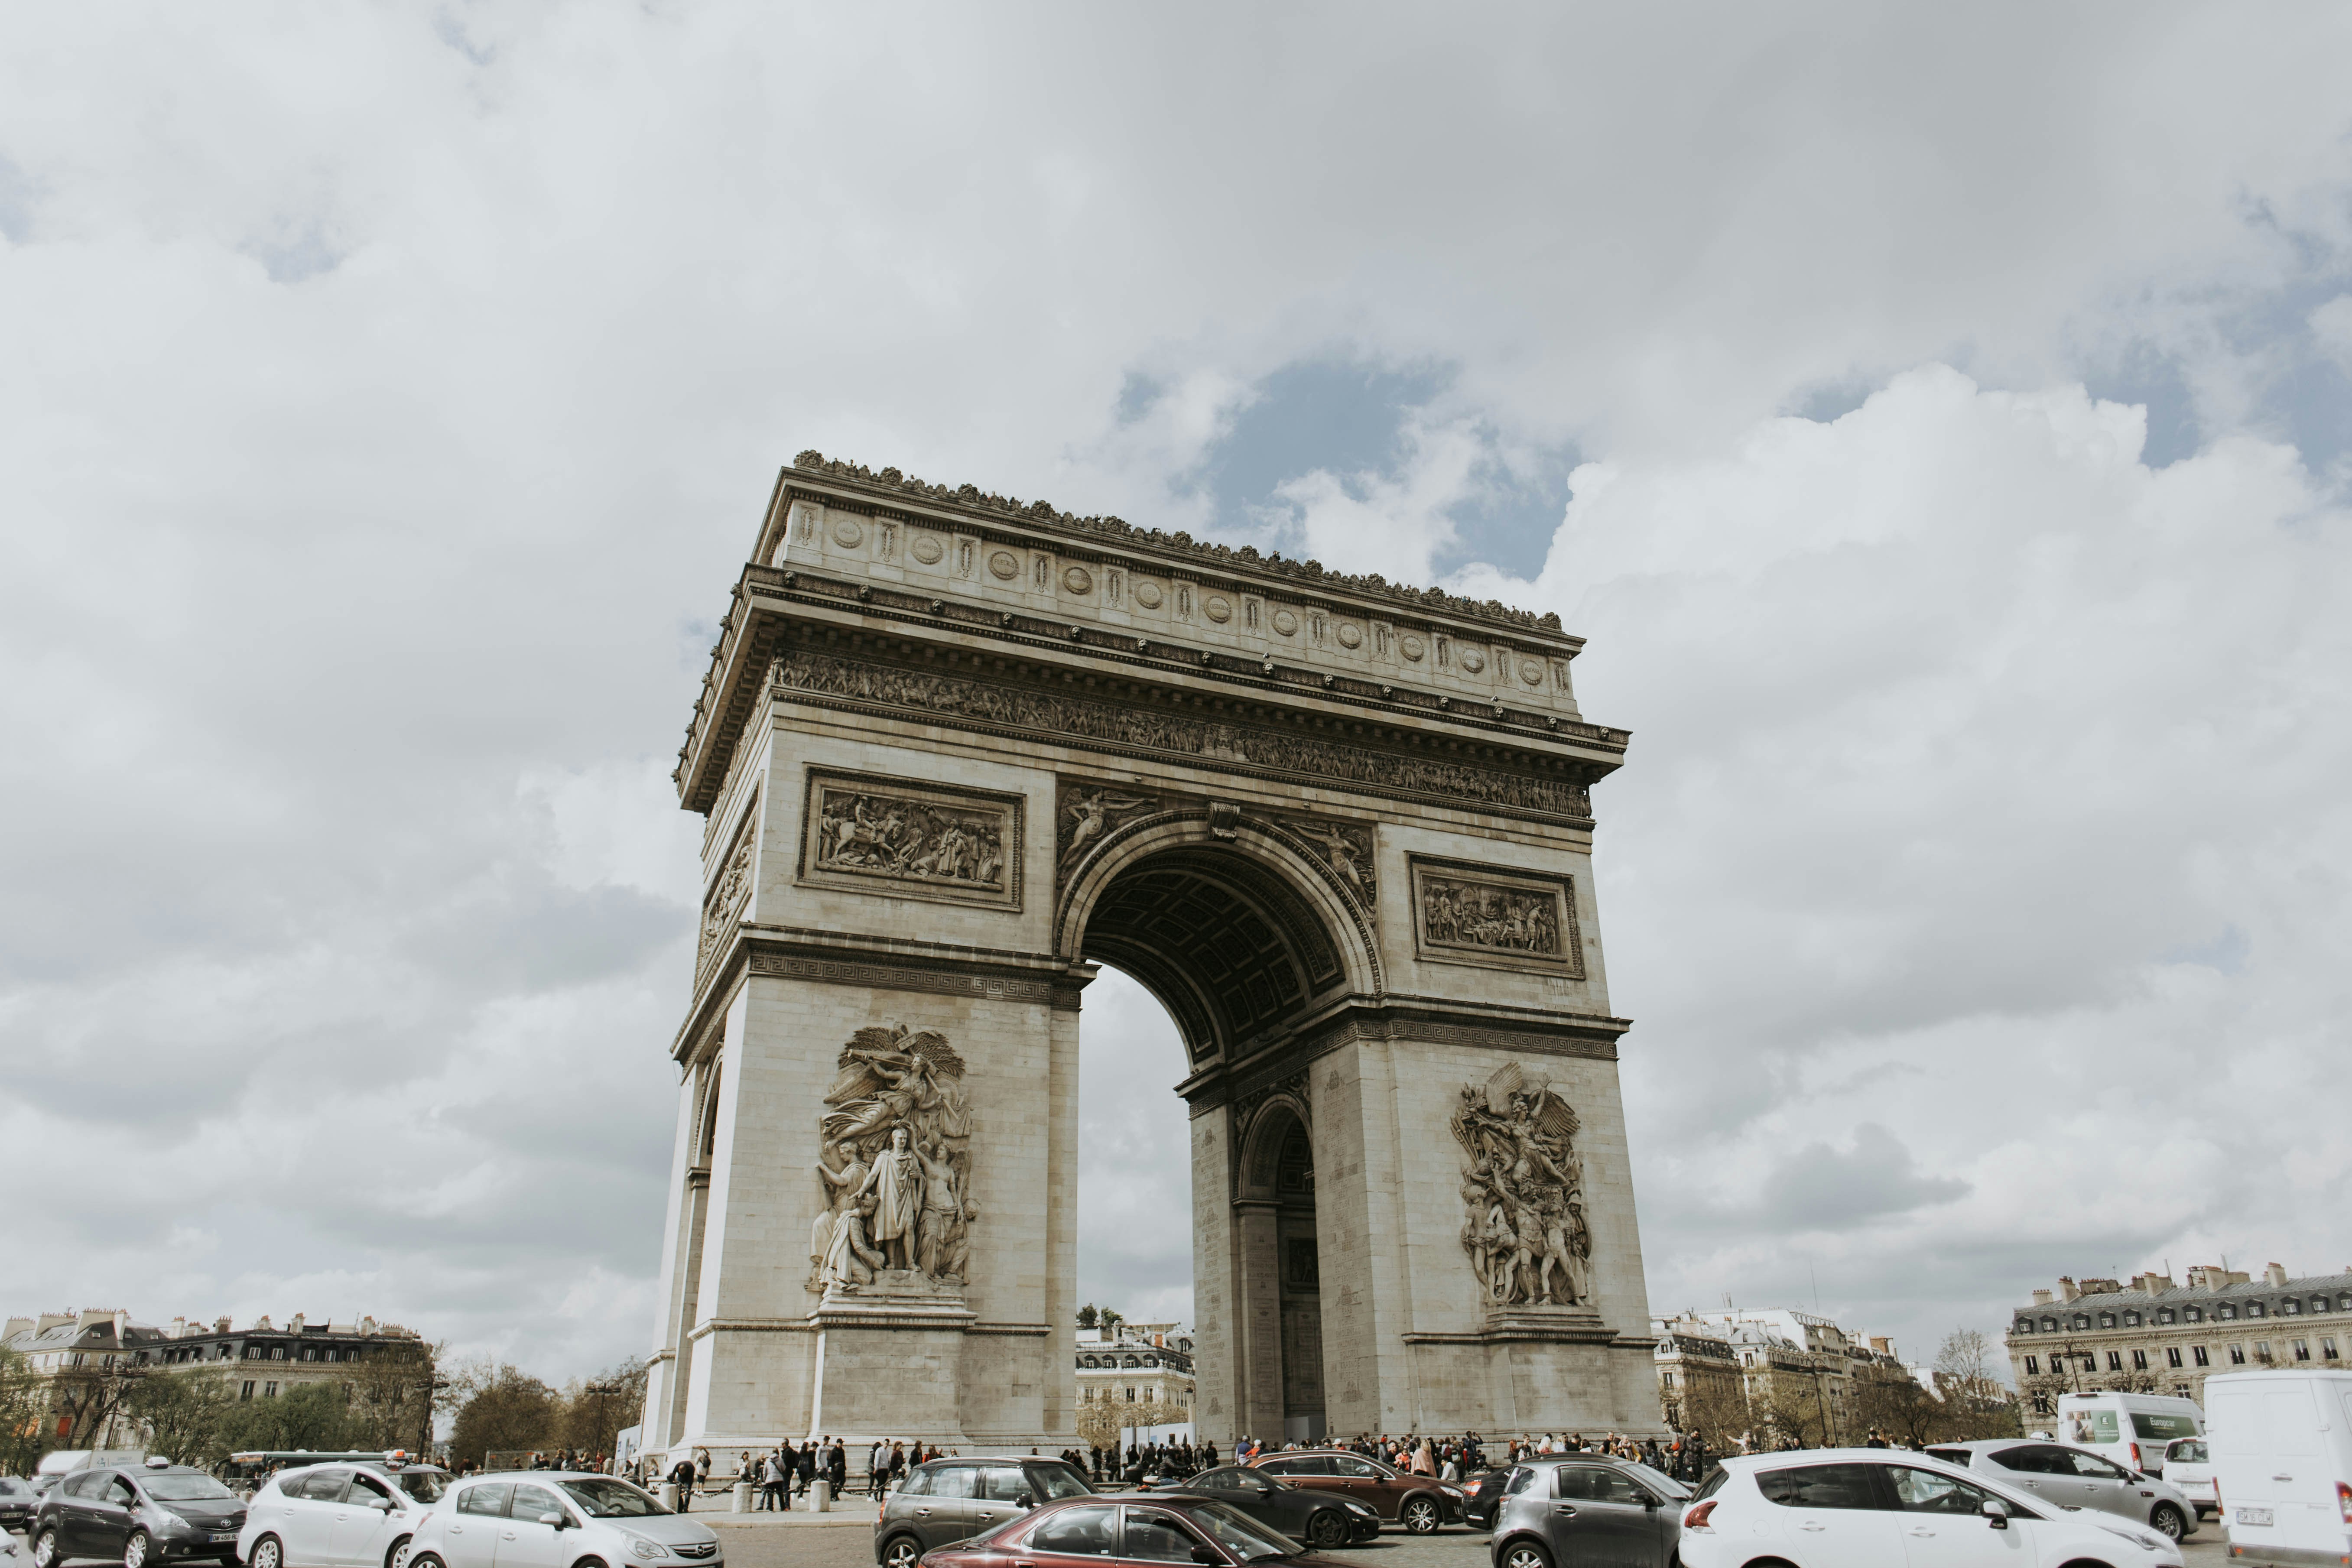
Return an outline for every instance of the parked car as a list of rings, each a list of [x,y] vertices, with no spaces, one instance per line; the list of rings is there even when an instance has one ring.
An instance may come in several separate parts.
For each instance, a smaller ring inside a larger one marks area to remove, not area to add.
[[[27,1531],[39,1496],[27,1482],[16,1477],[0,1477],[0,1531]]]
[[[1370,1505],[1383,1520],[1398,1521],[1414,1534],[1432,1534],[1446,1523],[1463,1521],[1465,1493],[1461,1487],[1395,1469],[1347,1450],[1266,1452],[1251,1461],[1251,1468],[1283,1478],[1308,1489],[1337,1492]]]
[[[1322,1489],[1302,1487],[1279,1476],[1240,1466],[1225,1466],[1179,1480],[1165,1481],[1141,1489],[1152,1495],[1192,1495],[1223,1502],[1280,1534],[1328,1550],[1378,1540],[1382,1523],[1379,1513],[1367,1503]]]
[[[2094,1509],[2144,1523],[2171,1540],[2181,1540],[2194,1532],[2200,1517],[2191,1501],[2176,1488],[2144,1473],[2124,1469],[2099,1454],[2079,1447],[2018,1439],[1992,1439],[1937,1447],[1928,1451],[1936,1457],[1997,1478],[2063,1508]]]
[[[2105,1392],[2061,1395],[2057,1415],[2058,1439],[2071,1446],[2090,1448],[2124,1468],[2153,1475],[2162,1474],[2165,1448],[2172,1440],[2205,1435],[2204,1412],[2194,1401],[2182,1397]]]
[[[246,1517],[246,1504],[209,1474],[188,1467],[153,1464],[133,1469],[116,1467],[83,1468],[69,1472],[41,1499],[31,1527],[34,1568],[54,1568],[68,1558],[110,1558],[134,1568],[165,1561],[236,1563],[239,1533]]]
[[[1555,1564],[1609,1563],[1614,1568],[1672,1568],[1679,1563],[1682,1504],[1691,1497],[1687,1488],[1653,1468],[1597,1454],[1580,1453],[1528,1459],[1511,1470],[1495,1521],[1489,1548],[1491,1568],[1554,1568]]]
[[[404,1568],[415,1528],[442,1494],[448,1474],[436,1468],[379,1462],[368,1464],[326,1464],[278,1471],[254,1492],[239,1542],[239,1556],[251,1568]]]
[[[2178,1439],[2168,1445],[2163,1479],[2186,1498],[2200,1518],[2218,1513],[2220,1506],[2210,1462],[2209,1439],[2202,1437]]]
[[[2117,1516],[2051,1505],[1985,1473],[1966,1470],[1930,1457],[1867,1447],[1725,1457],[1683,1510],[1679,1548],[1684,1568],[1731,1568],[1763,1560],[1796,1568],[1876,1568],[1882,1564],[1942,1568],[2021,1568],[2025,1564],[2094,1563],[2183,1568],[2179,1544]]]
[[[928,1555],[924,1568],[1004,1568],[1008,1562],[1066,1564],[1081,1558],[1092,1568],[1169,1568],[1169,1564],[1200,1564],[1202,1568],[1247,1568],[1282,1562],[1305,1568],[1340,1568],[1345,1560],[1325,1557],[1223,1502],[1195,1496],[1146,1494],[1121,1498],[1089,1497],[1054,1502],[1003,1522],[980,1535]]]
[[[29,1482],[36,1493],[44,1496],[67,1476],[86,1469],[99,1468],[138,1468],[144,1464],[147,1456],[140,1450],[52,1450],[38,1460]]]
[[[2352,1373],[2313,1370],[2228,1373],[2209,1377],[2205,1388],[2211,1475],[2222,1510],[2232,1559],[2254,1563],[2336,1562],[2352,1555]]]
[[[1466,1524],[1475,1529],[1490,1530],[1500,1504],[1504,1489],[1513,1471],[1511,1466],[1483,1470],[1465,1480],[1464,1519]]]
[[[611,1568],[695,1564],[697,1568],[724,1568],[718,1536],[690,1516],[670,1512],[648,1493],[625,1480],[591,1472],[532,1471],[458,1479],[417,1523],[407,1562],[413,1568],[583,1568],[593,1563]]]
[[[898,1489],[887,1498],[874,1529],[875,1560],[887,1568],[910,1568],[925,1552],[991,1529],[1037,1504],[1053,1500],[1089,1495],[1089,1484],[1074,1468],[1057,1458],[963,1458],[930,1461],[911,1469]]]

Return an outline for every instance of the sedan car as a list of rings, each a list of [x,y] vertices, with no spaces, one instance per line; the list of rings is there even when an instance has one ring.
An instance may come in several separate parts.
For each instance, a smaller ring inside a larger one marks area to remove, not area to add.
[[[1987,1439],[1931,1448],[1933,1456],[1996,1478],[2062,1508],[2093,1509],[2143,1523],[2171,1540],[2180,1541],[2195,1531],[2200,1514],[2187,1496],[2167,1482],[2119,1466],[2100,1454],[2081,1447],[2020,1439]]]
[[[277,1472],[254,1494],[239,1541],[239,1555],[250,1568],[404,1568],[415,1528],[439,1497],[447,1474],[431,1467],[397,1467],[381,1464],[326,1464]]]
[[[1489,1549],[1491,1568],[1554,1568],[1554,1564],[1608,1563],[1622,1568],[1669,1568],[1679,1562],[1681,1504],[1691,1497],[1687,1488],[1653,1468],[1597,1454],[1580,1453],[1528,1459],[1511,1469],[1495,1521]]]
[[[2179,1491],[2200,1516],[2219,1513],[2220,1500],[2207,1438],[2199,1437],[2175,1439],[2167,1446],[2162,1480]]]
[[[1381,1516],[1366,1502],[1321,1489],[1307,1488],[1276,1475],[1239,1466],[1226,1466],[1180,1480],[1163,1481],[1140,1489],[1153,1496],[1191,1496],[1223,1502],[1279,1534],[1321,1548],[1334,1548],[1376,1541],[1381,1533]]]
[[[19,1478],[0,1476],[0,1531],[27,1531],[39,1496],[28,1483]]]
[[[1682,1512],[1680,1551],[1684,1568],[1736,1568],[1762,1560],[1796,1568],[1850,1568],[1908,1563],[1947,1568],[2021,1568],[2022,1564],[2126,1563],[2156,1568],[2183,1568],[2179,1544],[2116,1515],[2060,1508],[1993,1478],[1923,1455],[1864,1448],[1726,1456]]]
[[[875,1560],[887,1568],[909,1568],[929,1550],[985,1531],[1045,1500],[1089,1495],[1089,1485],[1075,1468],[1056,1458],[939,1459],[915,1467],[885,1502],[874,1529]]]
[[[204,1470],[167,1464],[133,1468],[110,1467],[82,1469],[68,1475],[42,1498],[31,1528],[35,1568],[54,1568],[68,1558],[118,1559],[129,1568],[143,1568],[157,1561],[236,1563],[238,1535],[246,1519],[246,1504]]]
[[[718,1536],[688,1516],[671,1512],[651,1495],[624,1480],[590,1472],[535,1471],[457,1479],[418,1523],[408,1561],[410,1568],[584,1568],[591,1563],[611,1568],[675,1568],[688,1563],[698,1568],[724,1568]]]
[[[1246,1568],[1252,1564],[1295,1563],[1304,1568],[1341,1568],[1345,1560],[1325,1557],[1288,1537],[1273,1531],[1226,1503],[1200,1497],[1151,1494],[1127,1500],[1089,1497],[1045,1505],[954,1546],[935,1551],[924,1559],[924,1568],[1074,1568],[1082,1563],[1095,1568],[1166,1568],[1171,1563],[1204,1568]]]
[[[1305,1488],[1336,1492],[1366,1503],[1386,1520],[1400,1521],[1413,1534],[1434,1533],[1444,1523],[1462,1521],[1465,1493],[1461,1487],[1398,1470],[1343,1449],[1267,1452],[1251,1461],[1251,1468],[1288,1479]]]

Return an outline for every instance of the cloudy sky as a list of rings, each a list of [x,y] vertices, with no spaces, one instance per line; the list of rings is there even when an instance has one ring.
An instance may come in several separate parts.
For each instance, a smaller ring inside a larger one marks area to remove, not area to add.
[[[89,4],[0,14],[0,1184],[7,1311],[121,1304],[138,1316],[374,1313],[562,1378],[646,1348],[674,1080],[663,1053],[688,992],[698,836],[665,776],[774,471],[802,447],[1556,610],[1591,644],[1578,668],[1587,713],[1635,732],[1630,765],[1598,791],[1600,888],[1654,1305],[1811,1304],[1922,1352],[2053,1277],[2218,1259],[2316,1272],[2352,1264],[2346,1213],[2352,617],[2352,16],[2341,6],[785,6],[769,4]],[[1143,1317],[1188,1308],[1179,1054],[1154,1004],[1109,976],[1088,999],[1086,1293]]]

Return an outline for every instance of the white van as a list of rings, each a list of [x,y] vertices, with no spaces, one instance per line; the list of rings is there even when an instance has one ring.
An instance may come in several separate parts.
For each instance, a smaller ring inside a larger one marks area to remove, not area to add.
[[[2208,1440],[2214,1480],[2234,1562],[2273,1564],[2340,1562],[2352,1552],[2352,1372],[2282,1371],[2221,1374],[2209,1377],[2204,1389],[2210,1417]]]
[[[2166,1448],[2174,1440],[2205,1435],[2204,1413],[2193,1400],[2178,1397],[2112,1393],[2062,1395],[2059,1404],[2057,1441],[2096,1450],[2115,1463],[2153,1476],[2161,1476]]]

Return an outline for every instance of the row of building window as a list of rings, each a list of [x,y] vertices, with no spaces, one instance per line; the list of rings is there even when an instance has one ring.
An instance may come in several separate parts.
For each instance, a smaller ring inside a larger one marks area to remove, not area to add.
[[[2204,1309],[2196,1305],[2184,1308],[2177,1319],[2174,1308],[2162,1308],[2153,1312],[2153,1321],[2159,1326],[2181,1321],[2194,1323],[2205,1321]],[[2309,1299],[2309,1311],[2325,1314],[2333,1310],[2352,1311],[2352,1292],[2345,1292],[2332,1308],[2327,1296],[2315,1294]],[[2231,1321],[2240,1316],[2240,1304],[2223,1301],[2215,1308],[2215,1318]],[[2301,1315],[2305,1309],[2301,1298],[2287,1298],[2279,1304],[2281,1315]],[[2126,1310],[2120,1313],[2120,1327],[2142,1327],[2144,1315],[2137,1310]],[[2090,1313],[2074,1313],[2067,1325],[2077,1331],[2092,1329],[2095,1321]],[[2264,1318],[2267,1309],[2263,1302],[2258,1300],[2243,1303],[2243,1314],[2250,1319]],[[2118,1314],[2111,1310],[2097,1313],[2096,1326],[2103,1329],[2118,1328]],[[2060,1331],[2062,1322],[2056,1315],[2045,1315],[2039,1320],[2038,1330],[2043,1332]],[[2015,1331],[2028,1334],[2037,1331],[2036,1321],[2030,1318],[2020,1318]]]
[[[2099,1369],[2096,1352],[2058,1352],[2047,1358],[2052,1374],[2066,1373],[2068,1354],[2074,1354],[2083,1373],[2096,1373]],[[2324,1335],[2318,1341],[2318,1360],[2332,1362],[2340,1360],[2336,1338]],[[2294,1339],[2289,1342],[2293,1362],[2311,1362],[2314,1358],[2309,1340]],[[2243,1343],[2226,1346],[2230,1365],[2246,1365],[2250,1357]],[[2105,1352],[2105,1370],[2112,1372],[2125,1371],[2124,1352],[2112,1350]],[[2267,1363],[2274,1359],[2270,1341],[2254,1342],[2253,1361]],[[2132,1371],[2149,1371],[2149,1351],[2135,1350],[2129,1352]],[[2195,1368],[2210,1367],[2208,1346],[2189,1347]],[[2180,1347],[2169,1347],[2164,1352],[2167,1365],[2176,1370],[2185,1367]],[[2023,1359],[2027,1375],[2040,1375],[2040,1357],[2027,1354]]]
[[[1087,1403],[1114,1400],[1115,1394],[1123,1392],[1125,1402],[1139,1402],[1139,1394],[1135,1387],[1129,1386],[1121,1391],[1108,1389],[1080,1389],[1081,1402]],[[1170,1402],[1181,1405],[1189,1405],[1192,1394],[1185,1391],[1178,1390],[1168,1395]]]

